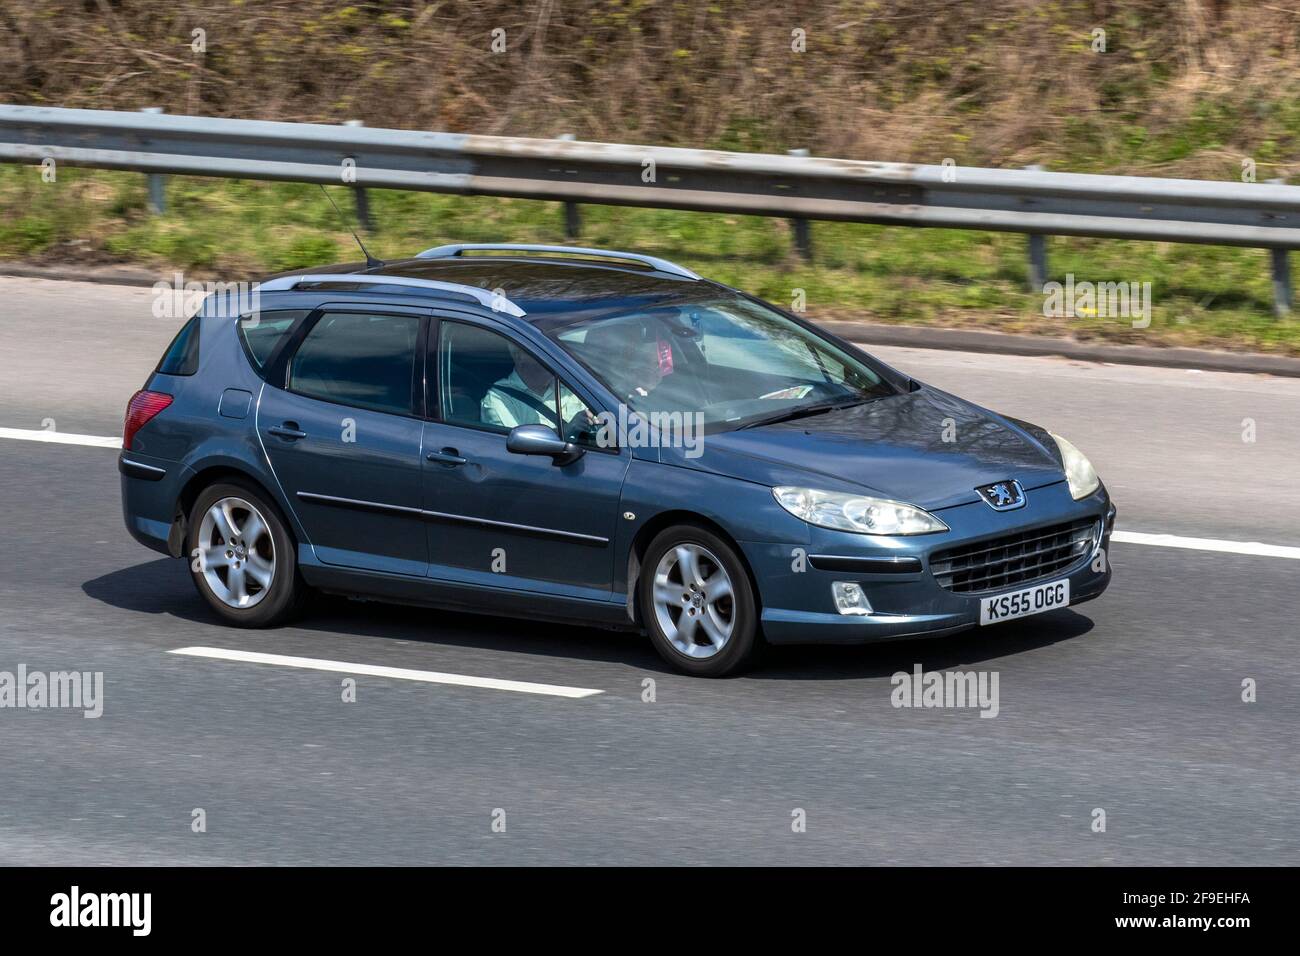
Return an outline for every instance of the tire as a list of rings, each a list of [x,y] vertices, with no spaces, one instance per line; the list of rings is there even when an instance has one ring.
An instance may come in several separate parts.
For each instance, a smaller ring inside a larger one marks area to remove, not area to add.
[[[664,530],[653,539],[645,552],[638,583],[638,596],[642,620],[656,650],[673,668],[696,677],[723,677],[750,662],[758,640],[758,610],[747,569],[732,547],[712,532],[693,525],[677,525]]]
[[[251,628],[271,627],[288,621],[299,609],[306,587],[297,570],[295,543],[278,508],[253,484],[230,480],[209,486],[199,494],[189,516],[186,537],[186,552],[192,579],[201,597],[228,625]],[[249,528],[255,514],[261,529],[255,523]],[[227,528],[235,533],[229,541]]]

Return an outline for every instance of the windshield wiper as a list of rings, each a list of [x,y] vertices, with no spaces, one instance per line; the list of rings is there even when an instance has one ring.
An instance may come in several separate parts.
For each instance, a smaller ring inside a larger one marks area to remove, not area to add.
[[[850,401],[830,402],[790,408],[774,414],[756,419],[745,424],[739,426],[734,430],[740,430],[799,419],[816,415],[831,411],[857,406],[873,400],[876,396],[854,398]]]

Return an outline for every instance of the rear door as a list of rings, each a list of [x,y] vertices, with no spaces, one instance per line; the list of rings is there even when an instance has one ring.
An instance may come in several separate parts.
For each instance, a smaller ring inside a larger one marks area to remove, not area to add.
[[[268,459],[318,558],[324,563],[392,573],[424,576],[428,565],[426,530],[420,517],[424,373],[429,318],[426,310],[341,304],[324,307],[305,324],[289,358],[283,388],[267,384],[258,407],[257,428]]]

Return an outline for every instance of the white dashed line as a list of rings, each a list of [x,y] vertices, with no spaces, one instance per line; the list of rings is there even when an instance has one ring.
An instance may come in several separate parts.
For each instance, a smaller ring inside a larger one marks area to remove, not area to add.
[[[167,653],[201,658],[283,666],[314,670],[450,685],[471,687],[568,698],[583,698],[603,693],[602,690],[536,683],[373,665],[196,646],[172,650]]]
[[[1241,542],[1228,540],[1188,537],[1165,534],[1155,534],[1117,530],[1112,535],[1111,542],[1239,554],[1290,559],[1300,559],[1300,547],[1276,545],[1253,542]]]
[[[8,428],[0,428],[0,438],[98,447],[121,448],[121,436],[97,436],[65,433],[49,430],[31,430]]]

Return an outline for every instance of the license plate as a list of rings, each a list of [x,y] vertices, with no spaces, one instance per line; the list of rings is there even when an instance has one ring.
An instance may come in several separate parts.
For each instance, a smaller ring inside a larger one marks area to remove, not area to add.
[[[1070,583],[1068,578],[1029,587],[1021,590],[981,599],[980,622],[981,626],[1027,616],[1067,606],[1070,600]]]

